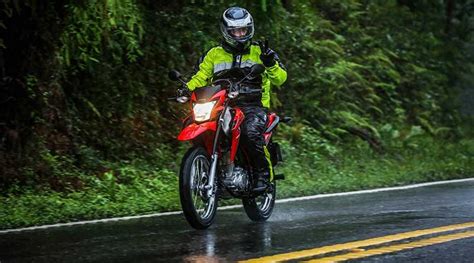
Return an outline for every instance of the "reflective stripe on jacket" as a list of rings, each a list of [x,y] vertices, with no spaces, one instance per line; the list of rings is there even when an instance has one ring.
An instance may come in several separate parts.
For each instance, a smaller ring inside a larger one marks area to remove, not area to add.
[[[234,62],[234,58],[233,54],[226,51],[221,46],[217,46],[209,50],[199,65],[199,69],[187,84],[188,88],[191,90],[208,85],[212,82],[212,77],[217,73],[221,71],[231,69]],[[274,66],[266,68],[265,72],[262,75],[262,105],[268,109],[270,106],[270,92],[271,86],[280,86],[287,80],[287,73],[277,60]],[[258,45],[251,45],[248,53],[236,57],[235,65],[241,68],[250,67],[255,64],[262,64],[260,58],[261,50]]]

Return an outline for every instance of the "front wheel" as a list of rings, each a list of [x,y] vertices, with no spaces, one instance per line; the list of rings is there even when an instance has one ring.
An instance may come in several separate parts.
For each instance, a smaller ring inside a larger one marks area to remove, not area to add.
[[[217,205],[217,200],[215,194],[211,196],[207,196],[207,191],[205,187],[208,183],[210,163],[210,158],[204,148],[200,147],[193,147],[184,156],[182,161],[179,179],[179,188],[181,205],[185,217],[191,226],[197,229],[206,229],[211,225],[215,217]]]
[[[276,184],[273,180],[271,190],[266,192],[265,193],[254,198],[244,198],[242,201],[245,211],[248,217],[253,221],[265,221],[271,216],[274,206],[276,198]]]

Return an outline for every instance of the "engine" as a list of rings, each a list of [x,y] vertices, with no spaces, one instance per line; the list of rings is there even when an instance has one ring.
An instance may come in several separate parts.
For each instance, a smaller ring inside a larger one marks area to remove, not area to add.
[[[234,167],[234,168],[232,173],[226,173],[224,178],[223,179],[223,183],[226,188],[234,194],[238,194],[242,193],[247,192],[250,184],[249,181],[249,176],[246,170],[241,167],[238,166]]]

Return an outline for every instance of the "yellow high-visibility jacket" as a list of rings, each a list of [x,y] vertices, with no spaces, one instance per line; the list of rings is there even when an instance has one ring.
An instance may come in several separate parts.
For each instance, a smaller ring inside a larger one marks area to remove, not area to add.
[[[237,67],[243,68],[250,67],[255,64],[263,64],[260,58],[261,50],[259,46],[253,43],[249,48],[249,53],[235,56],[231,53],[227,52],[222,46],[217,46],[209,50],[200,63],[198,71],[196,73],[187,84],[188,88],[191,90],[208,85],[212,82],[212,79],[215,74],[225,70],[231,69],[233,64]],[[268,109],[270,106],[270,92],[271,86],[280,86],[287,80],[287,72],[279,62],[277,55],[276,57],[277,63],[271,67],[267,67],[265,71],[262,75],[262,105]]]

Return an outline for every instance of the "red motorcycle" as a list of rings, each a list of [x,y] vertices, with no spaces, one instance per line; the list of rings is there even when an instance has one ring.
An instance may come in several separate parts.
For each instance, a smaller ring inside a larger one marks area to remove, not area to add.
[[[284,175],[276,175],[268,186],[257,189],[253,188],[255,178],[251,163],[244,149],[239,147],[240,127],[245,117],[241,109],[232,103],[246,87],[245,83],[259,77],[265,70],[263,66],[258,64],[253,66],[247,75],[242,69],[235,69],[233,76],[226,78],[218,78],[209,86],[196,89],[191,93],[185,89],[178,90],[178,95],[172,99],[182,103],[190,101],[191,111],[190,115],[183,120],[183,128],[177,138],[182,141],[192,141],[192,146],[186,153],[182,159],[179,177],[179,188],[181,205],[185,216],[190,225],[197,229],[207,229],[213,222],[215,217],[219,199],[241,198],[246,213],[252,221],[266,221],[271,215],[274,207],[276,195],[276,185],[275,180],[284,179]],[[282,160],[280,149],[277,143],[272,142],[272,134],[279,122],[287,122],[291,118],[280,118],[274,113],[269,113],[264,136],[265,142],[270,153],[273,166]],[[171,71],[169,75],[170,79],[186,84],[177,71]]]

